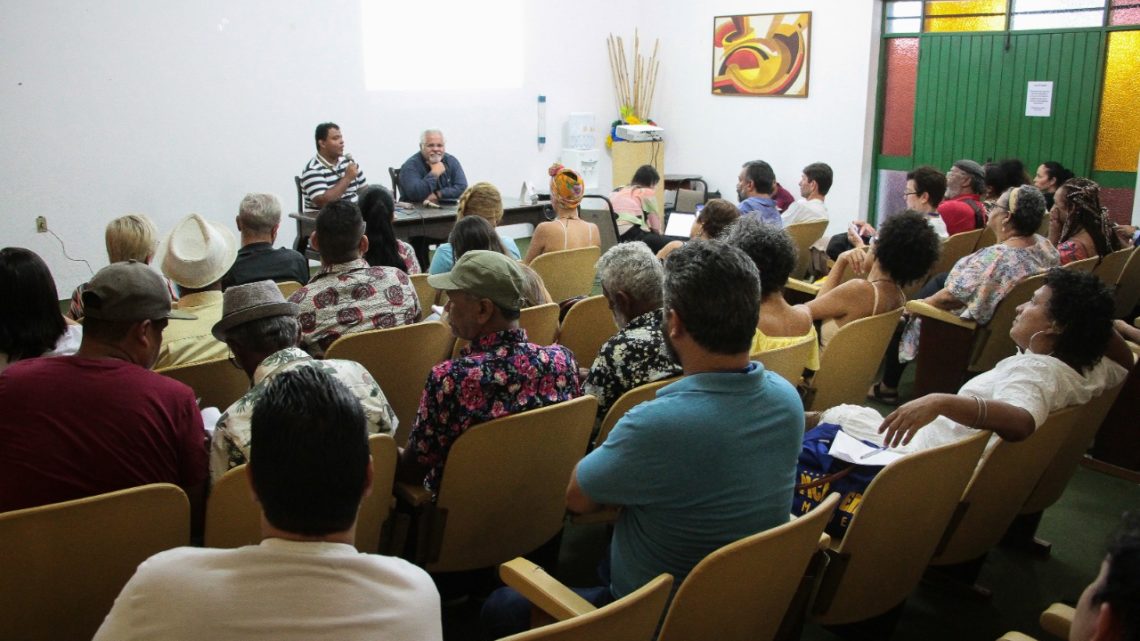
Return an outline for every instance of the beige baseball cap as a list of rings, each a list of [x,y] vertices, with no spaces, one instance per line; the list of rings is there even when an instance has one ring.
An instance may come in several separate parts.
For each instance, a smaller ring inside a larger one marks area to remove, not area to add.
[[[428,283],[437,290],[461,290],[478,297],[491,299],[498,306],[505,309],[520,310],[524,304],[523,299],[525,280],[523,272],[518,262],[500,253],[486,250],[473,250],[464,253],[454,265],[450,272],[428,276]]]

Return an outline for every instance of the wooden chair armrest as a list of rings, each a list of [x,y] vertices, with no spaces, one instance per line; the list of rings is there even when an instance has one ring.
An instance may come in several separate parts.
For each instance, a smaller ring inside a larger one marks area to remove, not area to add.
[[[807,295],[814,299],[817,296],[820,289],[820,286],[797,279],[793,278],[789,278],[785,286],[787,288]]]
[[[909,301],[906,305],[906,311],[916,315],[971,330],[975,330],[978,325],[974,321],[962,318],[955,314],[938,308],[921,301]]]
[[[999,637],[997,641],[1037,641],[1034,638],[1022,633],[1014,631],[1011,631]]]
[[[418,507],[425,504],[431,503],[432,498],[431,492],[424,488],[422,484],[413,484],[398,482],[394,486],[394,494],[398,501],[400,501],[412,507]]]
[[[1056,637],[1063,639],[1068,639],[1069,635],[1069,631],[1072,624],[1075,611],[1073,607],[1058,603],[1054,603],[1047,608],[1041,615],[1039,622],[1043,630]]]
[[[606,507],[600,511],[583,514],[571,513],[570,519],[572,523],[577,524],[611,523],[616,521],[621,510],[621,507]]]
[[[499,566],[499,574],[504,583],[517,591],[529,600],[532,604],[559,621],[588,613],[596,609],[593,605],[552,577],[539,566],[520,556]]]

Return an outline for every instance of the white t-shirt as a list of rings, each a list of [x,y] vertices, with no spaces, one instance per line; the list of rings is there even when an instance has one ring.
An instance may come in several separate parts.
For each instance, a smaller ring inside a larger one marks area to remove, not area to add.
[[[113,608],[94,637],[95,641],[121,641],[130,640],[171,641],[208,639],[297,641],[306,640],[442,640],[440,597],[427,572],[399,558],[360,553],[348,544],[265,539],[260,545],[229,549],[178,548],[157,554],[141,564],[115,601]]]
[[[781,215],[783,226],[786,227],[791,224],[809,222],[821,220],[828,220],[828,211],[824,201],[815,199],[799,199],[792,203]]]
[[[946,240],[949,236],[948,228],[940,215],[932,215],[928,214],[926,217],[928,223],[938,236],[940,240]]]
[[[1083,375],[1056,358],[1047,355],[1027,353],[1011,356],[999,362],[994,368],[975,377],[961,387],[959,394],[1004,402],[1026,410],[1032,415],[1036,427],[1040,426],[1052,412],[1074,405],[1082,405],[1104,391],[1121,383],[1129,371],[1106,356]],[[821,422],[837,424],[852,437],[878,444],[882,443],[884,436],[877,431],[884,419],[876,410],[864,406],[840,405],[822,412]],[[897,452],[912,453],[963,440],[976,433],[976,429],[961,425],[944,416],[939,416],[929,424],[918,430],[909,444],[890,449]],[[994,432],[987,445],[987,452],[1001,438]]]

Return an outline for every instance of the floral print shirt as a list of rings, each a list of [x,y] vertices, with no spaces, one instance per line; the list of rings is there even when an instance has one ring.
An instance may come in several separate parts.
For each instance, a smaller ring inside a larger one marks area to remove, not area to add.
[[[301,348],[320,359],[326,350],[337,338],[349,333],[400,326],[416,322],[420,315],[420,306],[415,290],[407,273],[401,270],[383,266],[371,266],[362,258],[350,262],[325,266],[306,285],[298,290],[288,299],[300,306]]]
[[[402,240],[397,239],[397,248],[398,254],[404,262],[406,266],[405,272],[409,275],[420,274],[422,270],[419,264],[418,258],[412,245]]]
[[[626,392],[636,387],[665,378],[680,375],[683,371],[666,350],[662,333],[662,313],[660,309],[636,317],[603,344],[592,366],[584,384],[584,393],[595,396],[598,400],[598,418],[603,418],[614,402]]]
[[[1057,248],[1061,265],[1065,265],[1071,262],[1085,259],[1090,257],[1083,244],[1079,243],[1074,238],[1057,244]]]
[[[997,305],[1013,287],[1025,278],[1045,271],[1059,265],[1059,256],[1055,247],[1044,237],[1036,235],[1034,244],[1028,247],[1012,247],[1000,243],[982,249],[959,260],[950,271],[944,287],[965,306],[959,313],[962,318],[971,319],[980,324],[989,323]],[[920,330],[920,320],[914,317],[907,325],[902,337],[899,353],[899,362],[910,362],[917,355]]]
[[[251,421],[255,404],[263,395],[271,379],[280,373],[304,367],[314,367],[326,372],[345,385],[352,394],[357,397],[365,414],[368,432],[394,434],[399,421],[381,389],[363,365],[352,361],[334,359],[316,360],[299,348],[290,347],[271,354],[255,369],[252,388],[233,404],[220,416],[213,434],[209,463],[211,482],[217,482],[226,471],[249,461],[251,434]]]
[[[434,494],[438,492],[448,452],[452,444],[471,426],[523,411],[542,407],[578,397],[581,393],[576,363],[570,351],[560,345],[542,346],[529,343],[525,329],[510,329],[482,336],[461,351],[458,357],[436,365],[428,377],[407,446],[416,453],[418,463],[430,468],[423,485]]]

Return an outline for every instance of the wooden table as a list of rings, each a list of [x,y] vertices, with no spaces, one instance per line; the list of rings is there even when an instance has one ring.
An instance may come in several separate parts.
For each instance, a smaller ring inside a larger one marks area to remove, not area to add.
[[[412,244],[415,249],[422,269],[427,272],[429,245],[445,242],[457,218],[457,205],[445,205],[438,208],[419,206],[409,209],[397,209],[393,226],[397,237]],[[504,216],[500,224],[529,223],[536,226],[541,222],[553,219],[552,210],[547,214],[548,200],[532,204],[520,202],[517,198],[504,198]],[[308,248],[308,238],[315,228],[316,212],[289,213],[296,222],[298,235],[293,248],[315,260],[319,260],[319,255]]]

